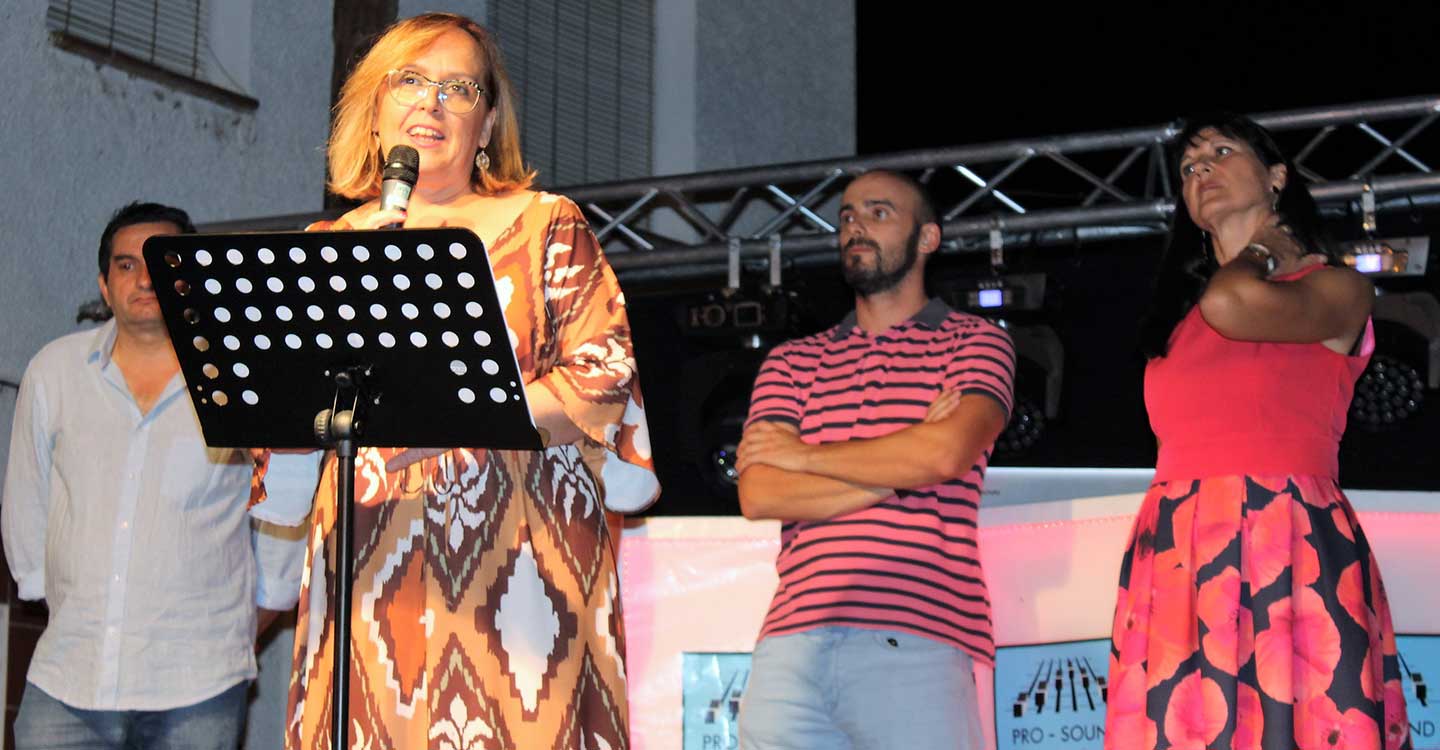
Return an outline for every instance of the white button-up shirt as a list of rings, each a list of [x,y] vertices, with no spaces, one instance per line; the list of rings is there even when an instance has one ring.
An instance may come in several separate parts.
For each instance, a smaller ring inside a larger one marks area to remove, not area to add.
[[[260,526],[247,515],[252,463],[244,450],[206,448],[183,378],[177,374],[148,413],[141,413],[118,366],[109,358],[116,338],[113,321],[97,329],[68,335],[44,347],[28,365],[18,396],[0,515],[5,553],[23,599],[46,599],[51,614],[28,671],[27,680],[71,707],[95,710],[161,710],[194,704],[255,676],[254,635],[257,606],[286,610],[297,603],[305,535]],[[314,458],[304,457],[299,470],[309,469],[308,491],[314,490]],[[281,473],[297,470],[282,458]],[[284,478],[269,489],[287,486]]]

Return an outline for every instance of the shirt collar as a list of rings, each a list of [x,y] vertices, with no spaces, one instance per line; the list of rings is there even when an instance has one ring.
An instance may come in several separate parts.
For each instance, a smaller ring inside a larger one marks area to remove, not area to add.
[[[113,318],[94,330],[94,335],[85,360],[87,364],[97,367],[101,377],[122,391],[125,396],[133,404],[134,400],[122,373],[117,368],[110,371],[109,367],[113,360],[113,353],[117,337],[117,327]],[[144,415],[144,419],[153,419],[160,414],[176,394],[184,391],[183,372],[177,372],[162,392],[149,412]]]
[[[931,297],[925,306],[903,323],[894,327],[898,328],[911,324],[915,324],[931,330],[937,330],[953,310],[950,306],[938,297]],[[831,331],[831,338],[837,341],[859,331],[856,314],[853,308]]]
[[[111,318],[95,330],[91,345],[86,356],[86,363],[97,363],[102,370],[110,363],[116,339],[117,331],[115,320]]]

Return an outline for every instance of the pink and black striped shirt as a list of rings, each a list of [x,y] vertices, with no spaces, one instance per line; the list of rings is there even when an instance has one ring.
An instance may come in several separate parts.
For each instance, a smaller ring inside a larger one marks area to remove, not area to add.
[[[874,506],[826,521],[783,523],[777,564],[779,583],[759,638],[833,625],[903,631],[958,646],[980,661],[993,665],[993,643],[989,601],[976,542],[980,491],[989,455],[988,448],[965,475],[933,486],[899,491]],[[1012,405],[1015,358],[1011,338],[1004,329],[979,317],[953,310],[934,298],[919,313],[903,323],[873,336],[857,326],[853,312],[833,329],[781,344],[770,353],[756,378],[747,425],[765,419],[795,425],[805,442],[817,444],[878,437],[922,421],[931,402],[946,389],[994,398],[1008,414]]]

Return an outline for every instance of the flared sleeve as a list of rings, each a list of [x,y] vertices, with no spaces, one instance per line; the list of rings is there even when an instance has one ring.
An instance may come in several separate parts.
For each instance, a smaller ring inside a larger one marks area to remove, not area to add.
[[[544,337],[555,353],[543,352],[540,361],[553,361],[553,367],[538,376],[538,382],[553,393],[568,416],[599,450],[582,450],[605,489],[605,507],[616,512],[634,512],[649,506],[659,494],[632,340],[621,289],[580,209],[570,199],[546,194],[541,198],[552,206],[544,243],[543,286],[546,319],[552,335]]]

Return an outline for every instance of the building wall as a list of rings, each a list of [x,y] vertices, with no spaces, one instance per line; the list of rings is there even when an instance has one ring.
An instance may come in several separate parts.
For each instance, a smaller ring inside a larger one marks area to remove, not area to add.
[[[489,7],[486,0],[399,0],[397,6],[397,18],[404,18],[431,11],[448,12],[464,15],[485,24]]]
[[[696,168],[707,170],[851,156],[855,153],[856,52],[853,2],[810,0],[776,3],[765,0],[699,0],[696,42]]]
[[[78,303],[97,297],[95,260],[98,236],[112,211],[129,201],[144,198],[186,208],[197,222],[313,210],[321,207],[331,43],[327,32],[331,14],[321,3],[253,0],[251,79],[258,110],[241,111],[131,75],[53,46],[45,29],[45,1],[25,0],[7,3],[0,12],[0,89],[7,92],[8,105],[0,109],[0,154],[5,154],[12,186],[0,208],[0,321],[0,379],[18,380],[29,358],[46,342],[75,329],[74,316]],[[9,433],[8,412],[0,428]]]
[[[656,5],[657,45],[654,173],[677,174],[855,155],[856,50],[853,0],[797,0],[780,4],[759,0],[666,0]]]

